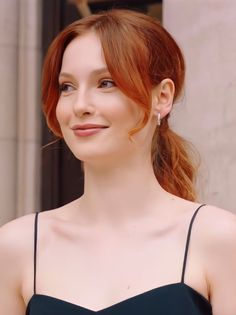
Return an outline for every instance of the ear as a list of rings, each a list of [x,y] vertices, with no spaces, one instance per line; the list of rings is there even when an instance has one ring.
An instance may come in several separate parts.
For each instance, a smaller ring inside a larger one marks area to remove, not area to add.
[[[161,119],[165,117],[171,111],[172,107],[175,89],[174,83],[171,79],[167,78],[163,80],[153,89],[152,94],[152,102],[153,112],[155,116],[157,116],[159,112],[161,116]]]

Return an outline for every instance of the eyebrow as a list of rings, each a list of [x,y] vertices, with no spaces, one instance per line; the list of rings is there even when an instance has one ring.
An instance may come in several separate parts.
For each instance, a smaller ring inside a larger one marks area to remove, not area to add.
[[[109,73],[109,72],[108,68],[104,67],[102,68],[96,69],[91,72],[91,75],[100,75],[105,73]],[[63,72],[59,74],[59,78],[63,77],[68,78],[74,79],[73,78],[75,77],[71,74],[66,72]]]

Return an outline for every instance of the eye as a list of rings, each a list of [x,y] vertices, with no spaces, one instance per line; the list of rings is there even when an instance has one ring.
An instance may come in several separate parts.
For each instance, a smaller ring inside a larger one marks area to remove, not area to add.
[[[100,82],[99,87],[102,88],[111,88],[116,86],[114,81],[110,79],[105,79],[101,81]]]
[[[74,90],[74,88],[71,84],[67,83],[63,83],[59,84],[59,89],[60,93],[64,93],[62,92],[66,93],[70,92]]]

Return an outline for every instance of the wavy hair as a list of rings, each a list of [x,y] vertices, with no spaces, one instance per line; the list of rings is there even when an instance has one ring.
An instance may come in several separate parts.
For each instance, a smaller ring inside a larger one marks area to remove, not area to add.
[[[153,87],[157,86],[163,79],[170,78],[174,83],[175,87],[174,102],[180,97],[183,86],[185,74],[185,64],[180,48],[170,34],[161,25],[157,20],[144,14],[128,10],[114,9],[109,11],[92,15],[77,21],[65,28],[55,39],[50,46],[45,59],[42,78],[42,92],[43,110],[49,127],[57,137],[63,137],[56,116],[56,108],[59,97],[58,77],[60,72],[64,52],[68,44],[75,38],[84,34],[89,31],[93,31],[100,39],[108,69],[117,86],[124,94],[137,103],[142,109],[144,113],[143,121],[130,131],[130,136],[144,127],[149,118],[151,107],[151,94]],[[152,141],[152,162],[155,175],[161,186],[167,191],[178,196],[192,201],[196,199],[194,184],[197,167],[190,156],[189,143],[170,129],[168,122],[169,114],[162,119],[162,125],[156,128]]]

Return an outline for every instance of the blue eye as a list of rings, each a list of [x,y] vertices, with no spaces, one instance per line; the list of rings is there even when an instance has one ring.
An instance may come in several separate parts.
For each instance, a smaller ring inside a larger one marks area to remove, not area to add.
[[[115,86],[115,82],[112,80],[102,80],[100,83],[99,87],[104,88],[111,88]]]
[[[65,93],[70,92],[74,90],[74,87],[72,85],[65,83],[63,83],[59,85],[59,89],[60,93],[65,92]]]

